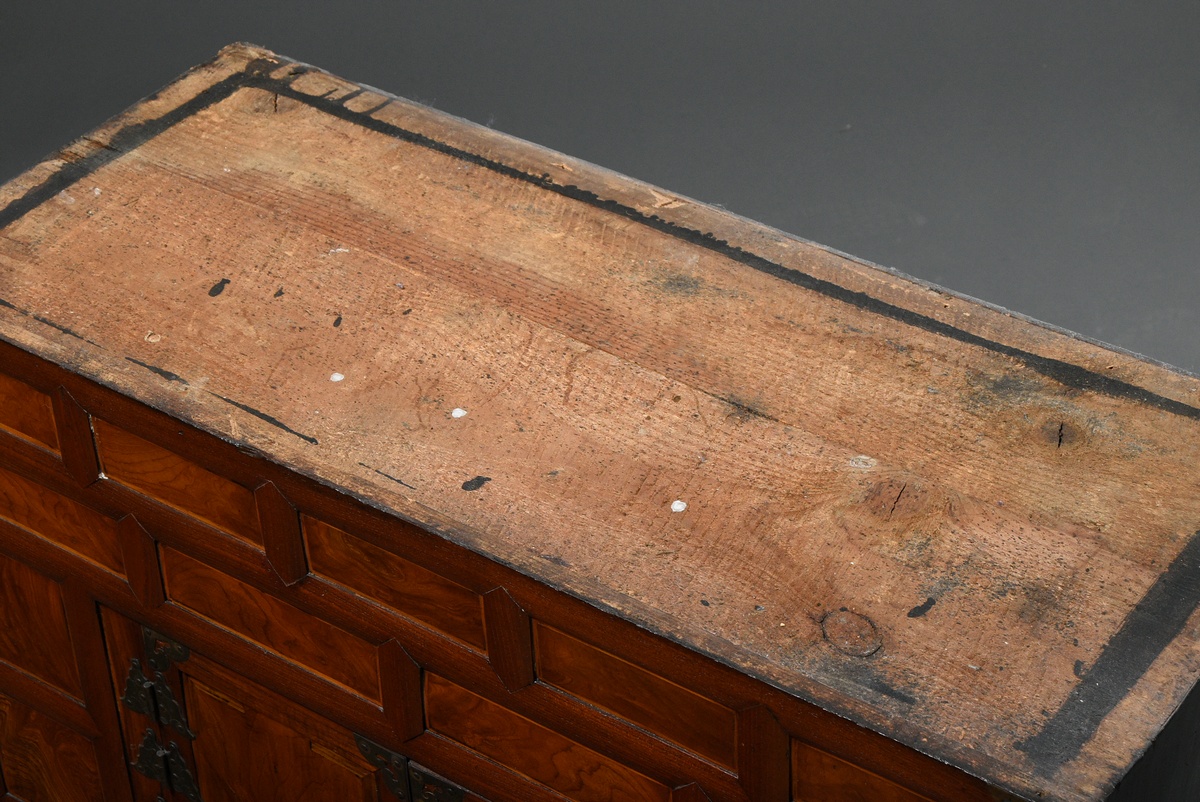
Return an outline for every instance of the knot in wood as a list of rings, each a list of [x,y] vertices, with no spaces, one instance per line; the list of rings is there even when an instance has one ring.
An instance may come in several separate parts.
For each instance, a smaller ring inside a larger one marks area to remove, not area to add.
[[[825,639],[836,649],[847,655],[858,657],[867,657],[879,650],[882,644],[882,640],[873,622],[867,617],[850,611],[845,608],[829,613],[820,621]]]

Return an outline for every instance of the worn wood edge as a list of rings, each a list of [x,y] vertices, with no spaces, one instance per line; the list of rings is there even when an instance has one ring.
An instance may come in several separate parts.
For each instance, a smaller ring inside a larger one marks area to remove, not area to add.
[[[570,632],[578,610],[546,616],[548,610],[558,611],[564,600],[607,615],[604,620],[630,637],[645,638],[644,644],[667,644],[677,651],[656,654],[655,664],[645,668],[668,677],[685,670],[684,655],[699,653],[712,662],[703,668],[712,697],[723,704],[735,707],[750,696],[780,707],[796,733],[803,733],[814,714],[846,722],[847,733],[859,733],[862,737],[879,738],[901,750],[901,742],[855,721],[852,717],[813,702],[786,684],[768,683],[749,691],[750,685],[763,678],[737,670],[736,664],[665,633],[663,628],[614,613],[618,611],[569,588],[556,588],[548,580],[521,573],[528,584],[522,591],[522,598],[531,593],[539,600],[539,619]],[[185,517],[148,500],[137,506],[138,495],[111,483],[81,489],[52,466],[43,466],[38,475],[57,491],[116,517],[126,514],[131,505],[171,546],[243,579],[267,592],[276,593],[275,583],[283,584],[255,548],[232,539],[224,546],[236,553],[231,559],[212,547],[211,539],[220,533],[198,525],[185,526]],[[167,413],[85,377],[70,375],[41,357],[18,350],[9,354],[22,361],[30,372],[51,387],[65,381],[88,408],[124,425],[148,417],[153,423],[134,426],[132,431],[166,447],[163,437],[175,434],[181,422]],[[264,463],[256,476],[267,476],[278,482],[289,476],[284,486],[306,510],[320,509],[335,502],[319,503],[313,494],[326,499],[346,498],[350,491],[313,476],[303,476],[293,468],[276,464],[262,451],[234,441],[224,443],[230,456],[220,458],[221,470],[232,469],[232,457]],[[477,591],[491,586],[509,570],[522,571],[498,558],[470,549],[470,541],[451,523],[429,535],[433,542],[445,542],[472,552],[488,569],[471,581]],[[375,517],[412,523],[394,507],[373,502],[367,497],[357,497],[364,507],[350,519],[329,518],[340,527],[370,531],[379,527]],[[921,749],[921,760],[931,760],[955,778],[952,784],[965,795],[945,798],[979,798],[975,790],[966,791],[979,775],[967,766],[957,765],[942,756],[928,756]],[[353,629],[369,640],[391,637],[382,629],[376,635],[365,621],[330,617],[329,609],[311,609],[299,598],[302,609],[341,627]],[[193,422],[185,422],[185,431],[196,432],[186,440],[182,453],[199,459],[198,451],[212,454],[212,445],[203,438],[222,435],[204,432]],[[131,615],[147,615],[128,606],[128,585],[121,581],[120,593],[101,593],[106,603]],[[468,672],[459,682],[481,681],[490,677],[498,683],[494,671],[487,667],[482,674]],[[736,672],[736,691],[723,685],[715,676],[727,671]],[[330,589],[309,583],[297,586],[325,599]],[[59,561],[44,565],[41,570],[63,575],[69,570]],[[97,581],[111,584],[117,578],[105,575]],[[498,699],[508,697],[508,691],[497,689]],[[545,601],[560,593],[567,595],[552,602]],[[956,749],[956,744],[947,744],[947,753]],[[418,531],[426,533],[435,527],[426,526]],[[645,620],[651,620],[655,611],[649,610]]]
[[[756,660],[737,660],[736,650],[726,641],[706,634],[677,629],[657,611],[626,599],[606,598],[608,591],[593,584],[590,590],[575,577],[569,587],[565,574],[555,577],[532,571],[528,567],[482,551],[487,556],[506,566],[579,598],[602,611],[630,618],[652,632],[716,659],[862,725],[868,726],[928,753],[936,740],[916,732],[906,738],[898,735],[894,725],[871,707],[801,675],[788,673],[784,678],[767,676],[755,669]],[[58,363],[85,373],[102,385],[145,401],[151,406],[188,421],[215,436],[240,448],[269,451],[262,443],[271,443],[296,453],[294,457],[283,457],[278,449],[270,455],[273,461],[292,462],[299,467],[304,465],[303,449],[281,441],[272,430],[263,430],[266,436],[256,442],[249,442],[254,432],[250,429],[245,440],[236,440],[222,429],[219,422],[210,426],[188,412],[185,400],[170,392],[162,392],[161,384],[142,379],[132,367],[120,364],[118,371],[127,372],[126,381],[118,381],[111,367],[103,357],[69,342],[65,350],[53,341],[36,336],[16,344],[36,353],[59,353]],[[473,533],[437,512],[404,498],[400,504],[391,488],[374,485],[349,472],[341,477],[322,475],[301,467],[299,473],[343,491],[363,502],[421,525],[460,545],[478,551],[478,539]],[[930,755],[944,762],[947,753],[956,751],[955,745],[947,743],[942,755]]]
[[[440,674],[526,716],[553,725],[566,735],[648,775],[663,774],[674,783],[696,778],[715,793],[732,783],[728,773],[705,764],[681,763],[679,753],[634,726],[567,702],[567,697],[537,684],[513,696],[481,654],[440,637],[428,637],[423,627],[376,608],[368,617],[348,604],[353,594],[315,577],[289,589],[266,561],[262,551],[233,538],[218,549],[212,542],[217,530],[187,523],[187,517],[112,483],[81,487],[49,466],[32,469],[39,482],[70,498],[118,517],[132,509],[165,544],[370,642],[381,643],[400,635],[423,665],[437,666]],[[398,518],[362,507],[343,507],[344,495],[298,477],[286,468],[265,464],[262,456],[216,445],[198,433],[186,443],[175,443],[181,453],[219,472],[251,470],[256,476],[268,476],[307,510],[324,518],[336,508],[353,519],[327,518],[348,529],[377,532]],[[86,405],[123,426],[148,419],[155,423],[131,426],[139,435],[166,446],[173,436],[191,430],[132,399],[96,389],[83,377],[57,375],[58,368],[32,360],[26,367],[42,379],[67,382]],[[542,583],[514,574],[484,556],[467,551],[454,558],[469,557],[475,567],[467,567],[470,586],[481,592],[500,581],[519,590],[522,599],[535,601],[543,619],[569,632],[581,613],[580,600],[560,595]],[[707,660],[701,670],[710,677],[708,692],[731,705],[742,704],[747,692],[757,697],[766,689],[739,673],[729,688],[711,676],[728,671]],[[133,592],[119,578],[104,573],[101,588],[119,582],[119,591],[97,591],[107,605],[135,618],[151,614],[134,603]],[[665,640],[644,641],[646,656],[660,657],[664,646],[670,646],[688,672],[696,671],[694,652]],[[41,570],[66,576],[71,572],[62,550],[29,536],[42,552],[53,552],[53,561],[34,560]],[[604,616],[602,630],[622,630],[624,637],[655,638],[628,621]],[[422,530],[412,529],[429,542],[422,549],[461,549]],[[393,724],[405,711],[384,701],[384,713]],[[787,695],[773,701],[803,704]],[[657,670],[670,676],[674,670],[661,667]],[[7,352],[23,362],[22,352]],[[857,731],[884,739],[868,730]]]
[[[323,483],[330,484],[334,487],[347,487],[355,484],[360,485],[365,484],[366,488],[363,492],[371,496],[382,495],[382,500],[378,500],[372,505],[390,512],[394,513],[400,513],[402,518],[404,515],[403,510],[408,510],[413,519],[425,526],[434,528],[441,534],[454,541],[471,548],[474,540],[470,533],[463,530],[452,521],[445,520],[443,516],[438,515],[431,510],[426,509],[414,510],[411,499],[406,499],[396,508],[396,497],[394,493],[388,493],[393,489],[375,486],[368,483],[362,483],[361,478],[352,475],[348,477],[349,481],[343,486],[338,480],[331,478],[324,478],[313,475],[309,478],[313,478]],[[712,209],[697,204],[695,214],[702,216],[708,215],[719,221],[724,221],[725,225],[736,229],[740,227],[748,229],[754,229],[743,233],[752,236],[766,237],[765,231],[769,232],[763,227],[752,224],[747,221],[739,220],[725,212]],[[509,564],[509,566],[521,572],[547,582],[558,589],[563,590],[579,597],[601,609],[606,609],[607,605],[600,599],[589,601],[585,593],[577,587],[572,589],[568,589],[560,582],[555,582],[546,576],[556,573],[552,570],[546,570],[546,575],[536,572],[531,572],[527,566],[515,565]],[[647,627],[650,631],[665,635],[667,637],[675,639],[673,635],[667,634],[670,629],[665,627],[661,629],[653,623],[656,617],[653,610],[647,611],[649,615],[640,615],[634,614],[635,619],[647,622]],[[541,153],[544,157],[546,152],[535,147],[500,135],[490,131],[486,132],[478,132],[482,138],[499,137],[510,144],[519,145],[535,153]],[[695,633],[690,632],[685,634],[678,634],[679,642],[686,644],[690,644],[692,648],[697,648],[701,651],[709,651],[708,649],[702,646],[698,647],[695,642]],[[1162,367],[1147,363],[1141,363],[1137,360],[1131,358],[1132,361],[1142,365],[1146,365],[1145,370],[1147,374],[1162,374],[1163,371]],[[111,386],[115,389],[117,384],[121,384],[124,389],[118,390],[118,392],[130,392],[129,387],[140,384],[147,388],[151,382],[145,382],[131,381],[128,386],[121,382],[114,381]],[[47,349],[45,344],[51,341],[43,340],[41,345],[31,345],[31,350],[38,351],[45,353],[49,350],[62,352],[64,349],[53,347]],[[781,684],[773,679],[765,678],[769,682],[778,686],[789,692],[796,692],[791,683],[786,680]],[[279,442],[280,438],[273,437],[274,433],[267,431],[265,435],[268,435],[259,442],[272,442],[276,445],[283,445]],[[1068,346],[1073,347],[1077,345],[1079,341],[1070,337],[1066,337],[1067,343],[1059,343],[1057,344],[1069,350]],[[739,665],[736,661],[720,657],[718,653],[710,651],[710,656],[715,656],[720,661],[730,665]],[[616,600],[613,606],[608,608],[612,610],[619,610],[623,612],[628,609],[628,599],[622,600],[627,604],[623,607],[618,604],[621,600]],[[790,241],[795,241],[807,247],[819,247],[808,244],[794,238],[789,238],[784,235],[780,235],[785,244]],[[1007,325],[1009,334],[1014,332],[1019,333],[1023,330],[1018,326],[1013,326],[1010,319]],[[74,356],[78,357],[85,354],[89,349],[81,347],[76,349]],[[813,700],[818,700],[822,695],[819,688],[811,691]],[[859,271],[868,279],[873,278],[877,281],[882,281],[882,277],[876,276],[872,277],[869,272]],[[211,432],[234,444],[238,442],[226,435],[222,436],[219,432]],[[647,186],[629,180],[619,176],[620,181],[643,187]],[[846,711],[846,714],[853,720],[863,723],[853,712]],[[979,308],[973,304],[962,299],[967,308],[974,310]],[[60,364],[72,364],[76,361],[70,357],[66,357]],[[261,57],[266,51],[255,50],[252,54]],[[596,168],[587,168],[597,174],[607,172]],[[136,397],[141,398],[147,397],[140,392],[136,392]],[[833,256],[838,256],[833,252],[824,248],[825,252]],[[127,116],[134,116],[137,109],[127,113]],[[927,751],[920,746],[914,745],[914,747],[922,751]],[[99,358],[96,362],[98,368],[102,362]],[[360,497],[360,500],[371,502],[365,497]],[[840,699],[843,708],[845,705],[845,699]],[[819,701],[817,703],[826,707],[830,706]],[[945,759],[944,754],[934,759]],[[868,723],[874,729],[878,729],[878,726]],[[98,370],[94,375],[99,378],[100,374]],[[200,423],[200,428],[209,429]],[[837,705],[834,703],[834,709],[837,713]],[[182,399],[172,399],[177,402],[182,401]],[[867,718],[870,718],[869,711],[867,711]],[[359,495],[352,491],[351,495]],[[664,214],[668,213],[673,210],[667,210]],[[179,411],[172,414],[180,415]],[[256,449],[258,446],[249,446]],[[435,112],[429,112],[432,114],[439,114]],[[874,271],[875,267],[868,270]],[[838,266],[840,270],[844,266]],[[843,275],[839,273],[839,279]],[[793,676],[792,683],[796,679]],[[1184,379],[1191,379],[1185,376]],[[36,340],[42,338],[32,338]],[[273,455],[271,459],[276,459]],[[802,692],[800,696],[805,696]],[[248,433],[252,436],[253,432]],[[1003,324],[1004,320],[999,322]],[[1043,346],[1047,343],[1041,343]],[[1157,377],[1162,379],[1161,375]],[[745,666],[741,667],[746,670]],[[1150,376],[1154,379],[1154,375]],[[858,711],[861,715],[862,711]],[[893,733],[892,737],[896,737]]]
[[[53,151],[37,164],[0,186],[0,210],[53,177],[62,169],[97,151],[111,151],[114,157],[122,153],[121,142],[113,137],[131,125],[159,117],[178,108],[207,88],[241,72],[250,61],[270,53],[252,44],[234,43],[221,49],[213,59],[186,70],[164,86],[107,120],[91,131]],[[66,186],[54,186],[52,195]]]
[[[412,101],[311,68],[346,88],[365,89],[390,99],[388,104],[369,116],[419,132],[455,148],[475,153],[531,175],[543,175],[555,183],[572,185],[684,229],[690,229],[814,276],[915,311],[979,337],[1076,364],[1100,375],[1118,378],[1187,405],[1200,402],[1200,375],[973,297],[767,225],[729,211]]]

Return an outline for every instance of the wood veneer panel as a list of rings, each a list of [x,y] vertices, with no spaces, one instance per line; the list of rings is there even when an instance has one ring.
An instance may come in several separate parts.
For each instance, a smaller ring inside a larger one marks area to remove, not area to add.
[[[0,791],[7,790],[13,799],[25,802],[104,802],[97,756],[90,740],[46,716],[7,697],[0,695]]]
[[[792,799],[796,802],[828,802],[833,799],[842,802],[929,802],[928,798],[908,790],[884,778],[866,771],[848,762],[798,741],[792,741]]]
[[[590,703],[615,713],[683,747],[729,768],[736,767],[736,722],[734,712],[681,686],[555,629],[535,621],[534,625],[538,679],[560,688]]]
[[[190,722],[200,735],[193,743],[198,783],[205,802],[242,802],[246,800],[296,800],[300,802],[324,802],[328,800],[373,802],[379,798],[372,768],[366,762],[290,726],[277,718],[195,680],[186,680],[185,684]]]
[[[10,471],[0,468],[0,517],[51,541],[114,573],[123,574],[124,570],[116,523],[110,518],[81,504]]]
[[[0,659],[81,700],[82,692],[68,628],[62,590],[59,584],[20,562],[0,553]]]
[[[426,674],[426,721],[430,729],[448,737],[579,802],[668,802],[671,791],[667,787],[555,732],[434,674]]]
[[[163,547],[160,551],[168,599],[289,659],[372,700],[380,700],[377,653],[373,646],[328,623],[307,614],[174,549]]]
[[[4,373],[0,373],[0,429],[6,429],[52,450],[58,450],[58,441],[51,397]]]
[[[481,596],[444,577],[315,518],[303,515],[302,519],[311,570],[358,593],[373,599],[481,650],[485,647]]]
[[[109,478],[233,534],[241,536],[261,545],[262,537],[253,493],[245,488],[205,469],[186,459],[100,419],[94,419],[93,423],[102,469]]]

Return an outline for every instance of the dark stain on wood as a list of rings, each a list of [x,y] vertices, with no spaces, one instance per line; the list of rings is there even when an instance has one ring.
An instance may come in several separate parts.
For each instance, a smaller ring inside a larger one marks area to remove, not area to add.
[[[477,476],[461,484],[461,488],[466,491],[474,491],[483,487],[487,482],[491,481],[491,477],[481,476]]]
[[[251,407],[215,393],[207,391],[213,396],[271,425],[314,445],[318,445],[318,439],[297,431],[288,426],[276,418]]]
[[[1026,753],[1030,762],[1041,775],[1050,776],[1076,756],[1111,710],[1122,701],[1162,651],[1180,633],[1200,601],[1200,535],[1200,531],[1189,540],[1164,573],[1159,576],[1104,648],[1097,660],[1082,675],[1079,682],[1056,713],[1036,735],[1015,743],[1016,748]]]
[[[937,601],[934,597],[928,597],[925,602],[911,609],[907,614],[908,618],[917,618],[925,616]]]
[[[146,369],[155,374],[172,382],[184,384],[185,386],[189,384],[184,378],[170,371],[143,362],[132,357],[126,356],[125,359],[130,362]]]

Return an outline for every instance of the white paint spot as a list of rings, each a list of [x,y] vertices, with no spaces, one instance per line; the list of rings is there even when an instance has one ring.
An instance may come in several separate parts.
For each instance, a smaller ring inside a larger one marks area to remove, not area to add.
[[[63,189],[57,196],[60,201],[65,204],[73,204],[76,200]]]
[[[232,172],[231,168],[227,167],[223,167],[223,171],[226,173],[228,173]]]
[[[681,513],[687,509],[687,503],[681,500],[676,500],[672,502],[671,507],[672,512],[677,513]]]
[[[859,469],[869,469],[875,467],[878,461],[873,458],[865,455],[858,455],[851,458],[849,462],[850,466]]]
[[[350,248],[340,247],[329,249],[328,254],[342,253],[346,253],[350,252]]]
[[[331,382],[340,382],[344,380],[345,376],[339,372],[335,372],[331,374],[330,379]]]
[[[98,187],[93,187],[92,192],[94,196],[100,196],[102,193],[101,189]]]
[[[466,409],[460,408],[454,408],[450,413],[452,418],[458,419],[464,417],[468,414]]]

